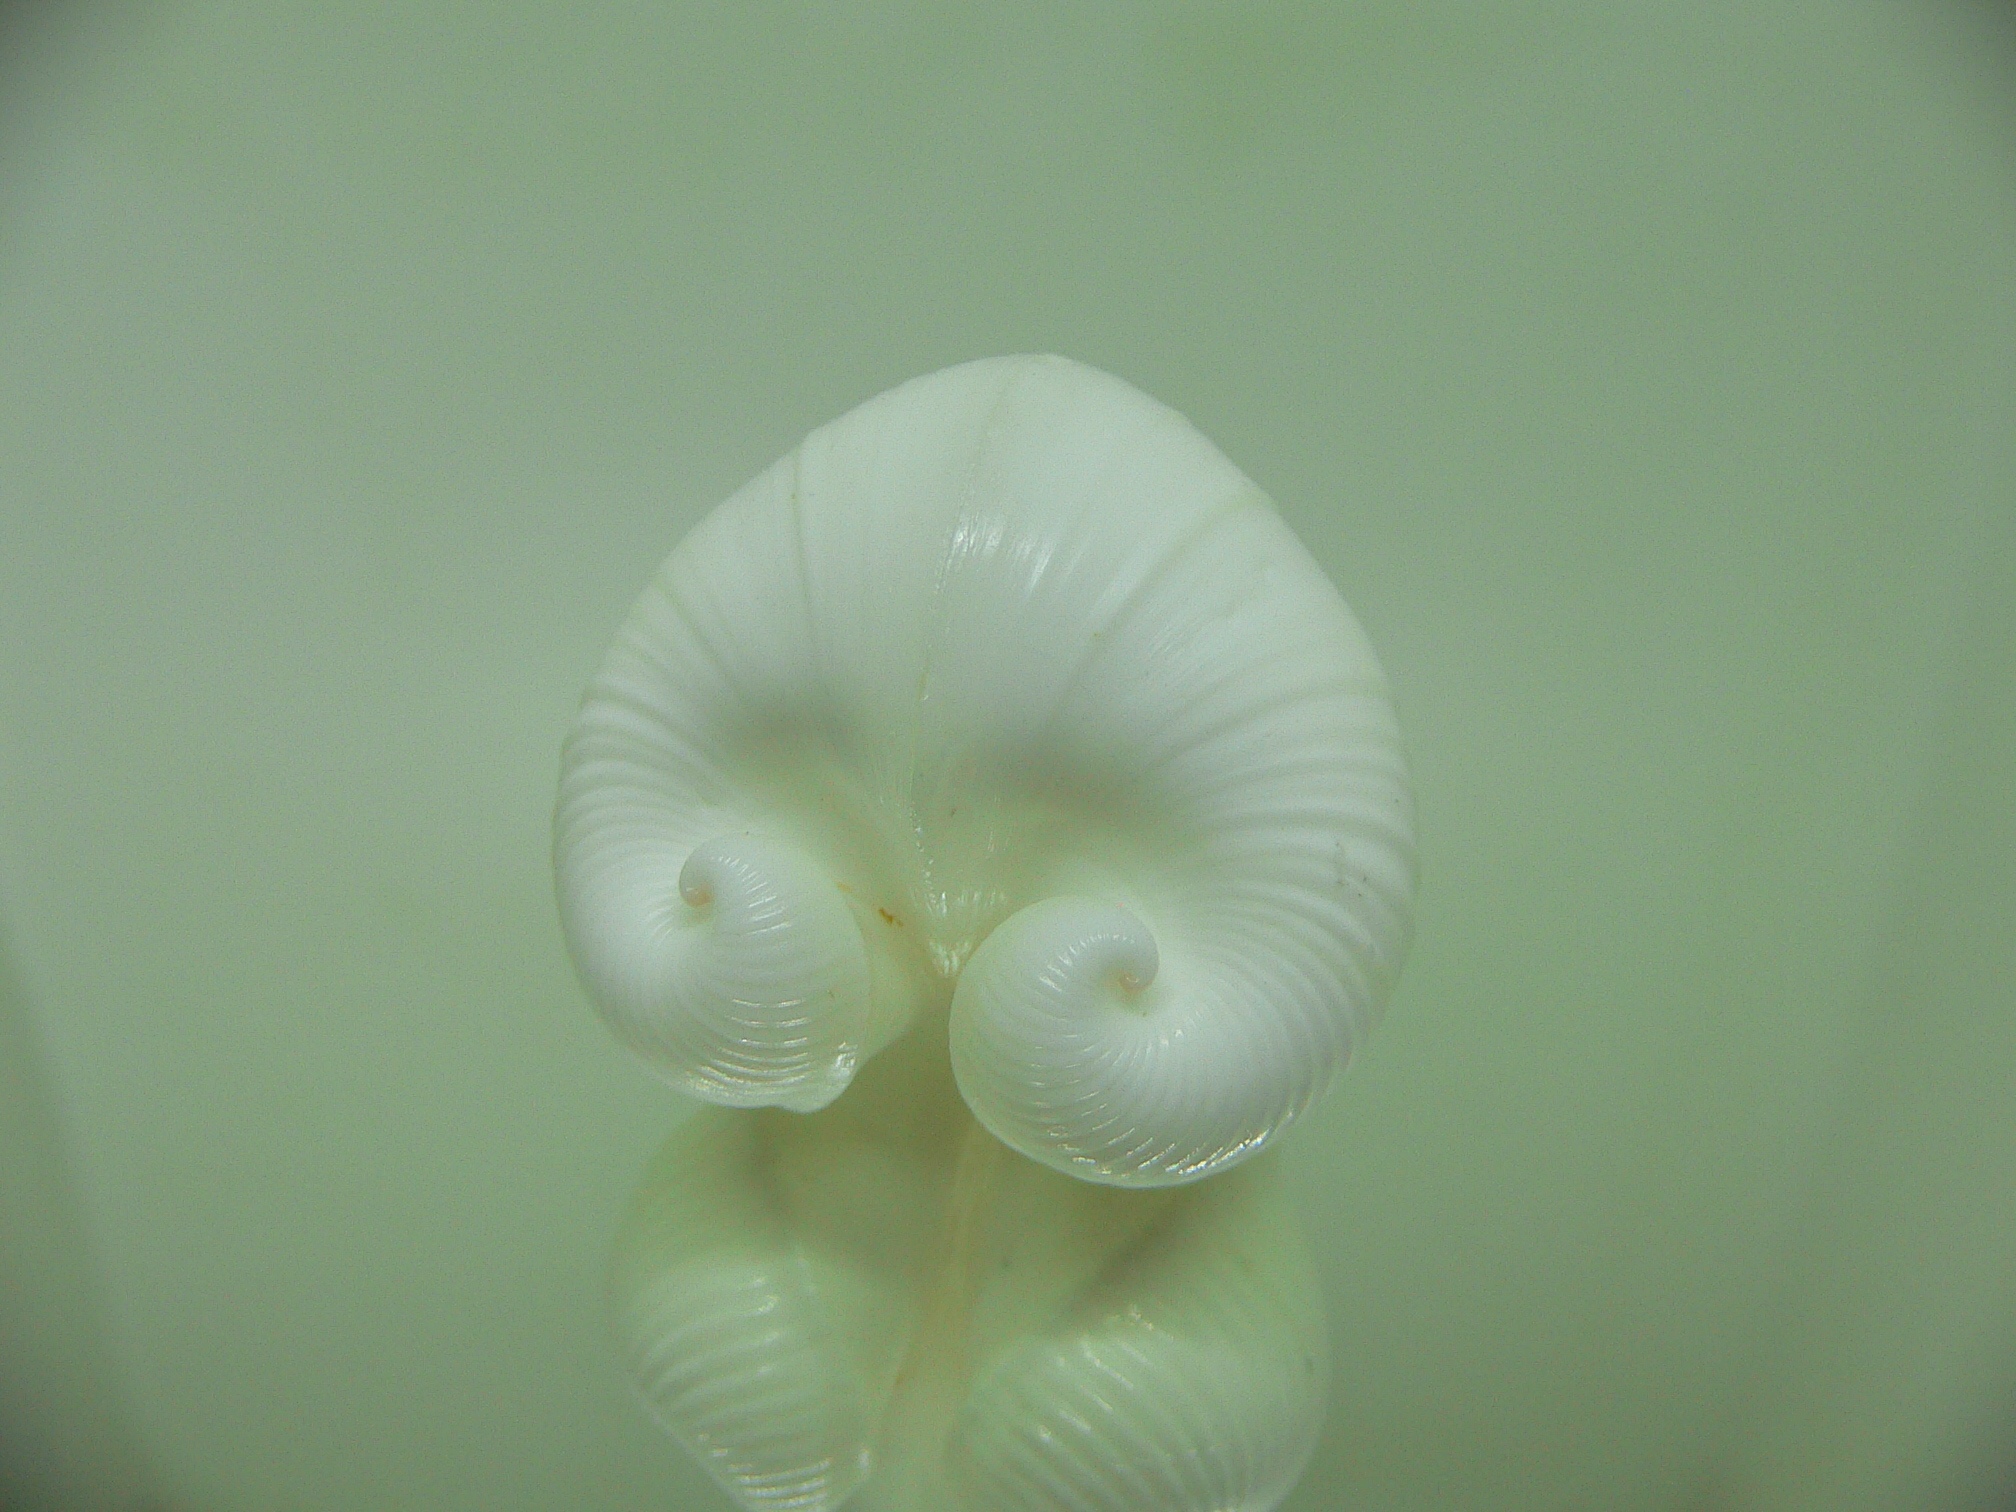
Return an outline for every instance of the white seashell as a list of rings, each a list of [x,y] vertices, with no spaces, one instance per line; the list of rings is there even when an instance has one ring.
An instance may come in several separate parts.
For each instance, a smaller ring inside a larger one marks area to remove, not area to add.
[[[1179,415],[1113,378],[1056,356],[971,362],[897,387],[823,428],[709,515],[674,551],[634,610],[590,688],[564,754],[554,847],[563,925],[584,981],[618,1034],[691,1094],[730,1106],[816,1110],[840,1094],[861,1064],[925,1016],[949,1013],[951,1062],[971,1110],[1000,1140],[1037,1161],[1100,1183],[1152,1186],[1190,1181],[1244,1158],[1278,1134],[1340,1071],[1381,1009],[1405,951],[1414,882],[1411,799],[1384,677],[1360,626],[1263,494]]]

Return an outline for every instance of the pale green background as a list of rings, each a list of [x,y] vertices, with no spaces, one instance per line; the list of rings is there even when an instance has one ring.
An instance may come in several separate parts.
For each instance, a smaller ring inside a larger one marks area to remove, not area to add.
[[[2016,47],[2006,9],[1936,1],[1079,5],[149,3],[17,10],[0,31],[0,1295],[0,1505],[217,1512],[725,1507],[629,1402],[602,1321],[599,1280],[621,1197],[680,1112],[593,1020],[558,945],[545,848],[558,743],[582,684],[642,580],[695,516],[821,421],[900,379],[970,356],[1047,348],[1106,367],[1184,411],[1276,497],[1365,621],[1392,674],[1419,784],[1424,874],[1416,952],[1372,1050],[1293,1144],[1295,1175],[1330,1291],[1337,1375],[1327,1436],[1292,1509],[1988,1509],[2016,1478]]]

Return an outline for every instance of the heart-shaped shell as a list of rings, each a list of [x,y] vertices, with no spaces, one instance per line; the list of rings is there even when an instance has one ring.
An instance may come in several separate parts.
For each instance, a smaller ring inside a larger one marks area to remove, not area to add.
[[[813,1110],[839,1095],[861,1063],[925,1014],[949,1011],[953,1070],[973,1112],[1000,1140],[1031,1158],[1097,1182],[1152,1186],[1192,1180],[1233,1163],[1275,1137],[1339,1072],[1383,1005],[1406,946],[1414,881],[1411,799],[1384,677],[1359,624],[1264,495],[1180,415],[1111,377],[1055,356],[970,362],[899,386],[820,430],[706,517],[670,556],[631,614],[589,690],[564,753],[554,846],[563,926],[584,981],[618,1034],[688,1092],[720,1104]]]

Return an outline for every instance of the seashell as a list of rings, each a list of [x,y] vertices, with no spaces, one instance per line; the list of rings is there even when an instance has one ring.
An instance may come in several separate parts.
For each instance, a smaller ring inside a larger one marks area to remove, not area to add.
[[[1178,414],[1114,378],[1056,356],[969,362],[903,385],[822,428],[707,516],[675,549],[636,605],[590,687],[565,749],[554,835],[563,929],[589,993],[619,1036],[686,1092],[728,1107],[816,1111],[840,1095],[864,1062],[923,1021],[949,1016],[949,1054],[962,1096],[992,1135],[1027,1157],[1092,1182],[1130,1186],[1182,1184],[1234,1164],[1272,1141],[1345,1066],[1387,998],[1408,940],[1415,873],[1410,792],[1383,673],[1356,619],[1260,490]]]

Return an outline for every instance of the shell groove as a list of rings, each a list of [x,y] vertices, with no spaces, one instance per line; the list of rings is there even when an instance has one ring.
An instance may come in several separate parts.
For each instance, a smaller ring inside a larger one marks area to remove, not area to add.
[[[1382,671],[1355,618],[1261,492],[1179,415],[1114,378],[1057,357],[971,362],[900,386],[825,427],[711,513],[673,552],[632,613],[590,689],[564,753],[554,852],[565,934],[591,994],[619,1034],[684,1089],[720,1104],[813,1110],[840,1094],[858,1066],[926,1014],[950,1012],[951,1062],[972,1112],[1008,1146],[1097,1183],[1151,1186],[1185,1182],[1233,1164],[1271,1140],[1337,1075],[1381,1009],[1407,944],[1414,878],[1411,797]]]

